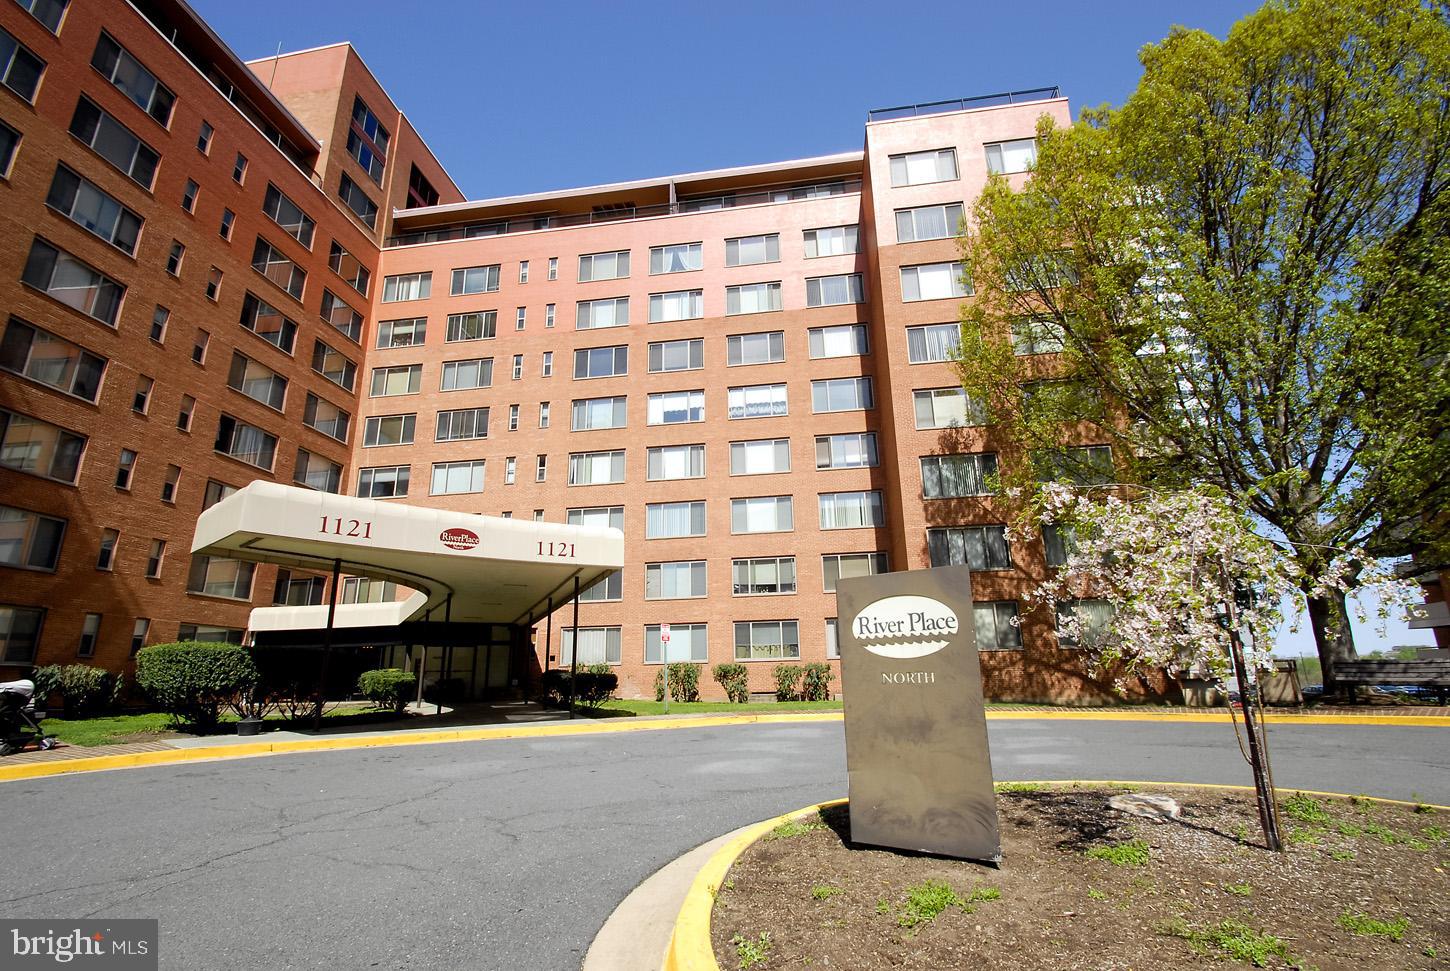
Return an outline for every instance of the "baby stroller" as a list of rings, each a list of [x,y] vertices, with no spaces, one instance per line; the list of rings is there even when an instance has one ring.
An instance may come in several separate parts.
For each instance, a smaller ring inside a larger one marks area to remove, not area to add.
[[[34,683],[28,679],[0,683],[0,756],[7,756],[19,752],[33,740],[42,751],[55,747],[56,739],[45,734],[39,723],[45,714],[36,710],[33,696],[35,689]]]

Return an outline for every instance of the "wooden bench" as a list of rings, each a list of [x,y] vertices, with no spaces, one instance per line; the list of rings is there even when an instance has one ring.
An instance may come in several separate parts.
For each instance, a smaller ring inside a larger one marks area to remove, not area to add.
[[[1334,675],[1337,680],[1351,686],[1351,691],[1362,685],[1386,686],[1405,685],[1414,685],[1432,688],[1437,692],[1441,705],[1445,704],[1447,695],[1450,691],[1450,660],[1419,659],[1410,661],[1368,660],[1341,662],[1334,667]]]

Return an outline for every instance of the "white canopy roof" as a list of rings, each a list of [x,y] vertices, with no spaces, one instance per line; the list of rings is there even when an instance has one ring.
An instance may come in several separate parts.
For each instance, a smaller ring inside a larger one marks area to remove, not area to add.
[[[444,620],[444,603],[452,596],[447,618],[458,622],[527,623],[542,617],[551,596],[556,608],[572,596],[576,576],[582,590],[623,565],[623,534],[617,529],[498,518],[338,495],[257,480],[204,511],[198,519],[191,552],[329,573],[336,560],[344,574],[388,580],[419,591],[407,600],[391,603],[338,604],[335,627],[393,625],[426,618]],[[325,628],[328,608],[324,606],[256,608],[250,617],[253,631]]]

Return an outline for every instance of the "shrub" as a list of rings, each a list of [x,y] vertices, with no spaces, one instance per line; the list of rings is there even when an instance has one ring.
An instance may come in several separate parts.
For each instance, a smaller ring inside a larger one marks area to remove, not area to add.
[[[136,657],[136,682],[156,705],[175,719],[201,733],[215,731],[222,706],[231,703],[254,688],[259,678],[258,670],[246,650],[237,645],[222,643],[179,642],[153,645],[142,649]]]
[[[89,717],[113,705],[119,696],[122,686],[122,679],[108,670],[86,664],[72,664],[59,668],[59,690],[63,697],[64,717],[70,719]]]
[[[655,683],[655,701],[664,701],[664,682],[666,667],[668,670],[671,700],[678,702],[694,702],[699,700],[699,679],[702,665],[689,663],[671,663],[657,672]]]
[[[618,676],[608,664],[589,666],[578,671],[576,701],[588,707],[596,707],[613,697],[618,685]],[[552,669],[544,672],[540,679],[538,700],[544,704],[554,706],[565,706],[570,693],[571,674],[567,669]]]
[[[725,689],[728,700],[733,703],[746,703],[749,697],[748,678],[748,671],[745,665],[738,663],[717,664],[713,670],[714,679]]]
[[[29,679],[33,682],[35,689],[33,697],[37,707],[43,710],[47,706],[50,696],[60,692],[61,674],[61,665],[47,665],[34,668],[29,675]]]
[[[830,684],[834,679],[834,673],[828,664],[823,662],[813,662],[805,665],[803,669],[801,692],[801,699],[807,701],[819,701],[830,700]]]
[[[799,697],[799,688],[804,672],[800,665],[793,665],[781,664],[774,667],[773,671],[776,684],[776,697],[778,702],[785,702],[795,700]]]
[[[358,689],[369,700],[379,707],[388,708],[401,715],[414,696],[416,688],[416,677],[412,672],[395,668],[367,670],[359,676]]]

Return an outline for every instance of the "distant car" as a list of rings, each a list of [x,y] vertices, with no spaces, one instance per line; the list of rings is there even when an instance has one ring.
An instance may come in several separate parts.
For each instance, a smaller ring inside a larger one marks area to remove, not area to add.
[[[1322,697],[1324,693],[1324,689],[1322,684],[1305,685],[1301,689],[1301,694],[1306,699],[1316,699]]]

